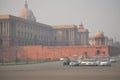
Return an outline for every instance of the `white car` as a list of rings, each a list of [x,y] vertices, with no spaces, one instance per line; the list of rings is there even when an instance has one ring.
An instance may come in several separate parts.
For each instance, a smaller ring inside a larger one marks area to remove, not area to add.
[[[99,65],[102,66],[110,66],[111,64],[110,60],[108,59],[104,59],[100,61]]]
[[[79,66],[79,65],[78,61],[74,60],[72,61],[70,61],[69,66]]]
[[[78,63],[81,64],[82,60],[83,59],[77,59]]]
[[[115,57],[111,57],[110,60],[110,62],[117,62],[117,59]]]
[[[87,60],[83,60],[81,63],[81,65],[86,65],[91,66],[95,66],[99,65],[99,61],[95,59],[85,59]]]
[[[60,58],[60,61],[63,61],[64,59],[65,58]]]
[[[80,65],[86,65],[88,61],[89,60],[85,59],[81,61]]]
[[[95,59],[90,59],[89,61],[88,59],[87,65],[94,66],[98,66],[99,65],[99,61]]]

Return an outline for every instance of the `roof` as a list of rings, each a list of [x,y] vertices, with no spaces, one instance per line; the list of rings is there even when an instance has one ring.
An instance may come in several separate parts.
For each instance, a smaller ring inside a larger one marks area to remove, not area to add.
[[[96,37],[92,35],[88,37],[90,38],[88,39],[94,39]]]
[[[97,32],[95,36],[96,37],[104,37],[104,36],[103,32]]]
[[[56,29],[63,28],[76,28],[76,25],[54,25],[56,26],[52,26],[52,28]]]
[[[79,27],[78,32],[88,32],[88,30],[83,28],[82,29],[80,28]]]

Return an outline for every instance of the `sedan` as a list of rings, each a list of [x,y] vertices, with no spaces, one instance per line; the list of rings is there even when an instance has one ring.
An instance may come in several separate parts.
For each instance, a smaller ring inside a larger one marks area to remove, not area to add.
[[[99,61],[95,59],[85,59],[87,60],[83,60],[81,63],[81,65],[85,65],[92,66],[97,66],[99,63]]]
[[[110,66],[111,64],[110,60],[109,59],[105,59],[104,61],[104,59],[100,61],[99,65],[102,66]]]
[[[79,65],[78,61],[72,60],[74,61],[70,61],[69,66],[79,66]]]
[[[69,65],[70,61],[70,59],[66,58],[63,60],[63,65]]]

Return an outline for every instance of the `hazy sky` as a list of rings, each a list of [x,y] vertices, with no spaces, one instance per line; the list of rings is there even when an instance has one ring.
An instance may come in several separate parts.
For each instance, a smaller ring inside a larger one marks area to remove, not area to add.
[[[120,0],[26,0],[28,1],[29,9],[31,9],[32,10],[34,14],[37,19],[37,23],[38,22],[51,25],[65,25],[72,24],[79,25],[82,21],[84,25],[84,27],[88,29],[90,33],[90,35],[96,35],[94,34],[98,31],[103,31],[104,33],[104,35],[115,38],[116,36],[117,41],[120,41]],[[0,0],[0,14],[9,14],[17,16],[18,16],[19,11],[24,8],[24,4],[25,0]]]

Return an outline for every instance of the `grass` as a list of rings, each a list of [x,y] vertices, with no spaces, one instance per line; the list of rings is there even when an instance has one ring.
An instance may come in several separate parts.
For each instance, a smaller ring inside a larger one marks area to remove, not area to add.
[[[33,60],[21,61],[16,61],[4,62],[0,62],[0,66],[5,65],[19,65],[32,64],[42,63],[54,61],[57,61],[59,59],[52,60],[48,58],[49,59],[43,59],[37,60]]]

